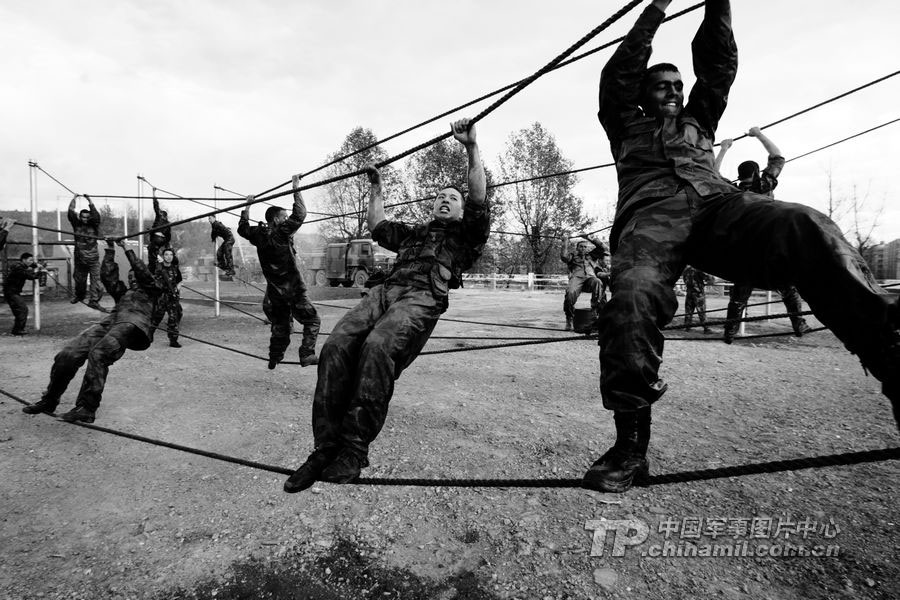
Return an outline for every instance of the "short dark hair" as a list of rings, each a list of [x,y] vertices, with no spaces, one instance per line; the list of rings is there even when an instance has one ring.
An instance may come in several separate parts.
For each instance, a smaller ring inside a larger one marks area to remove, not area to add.
[[[738,169],[738,178],[741,180],[751,179],[759,176],[760,167],[758,163],[749,159],[739,164]]]
[[[173,256],[176,254],[174,249],[171,247],[167,247],[162,250],[162,254],[165,254],[165,252],[172,252]]]
[[[658,63],[646,68],[642,76],[641,85],[641,96],[645,93],[649,80],[651,74],[658,72],[680,72],[677,66],[671,63]]]
[[[79,211],[79,215],[81,215],[85,214],[90,215],[91,211],[88,209],[83,209]]]
[[[456,184],[452,183],[448,183],[441,186],[436,190],[439,192],[445,189],[453,189],[457,191],[460,195],[462,199],[465,199],[465,194],[461,188],[461,187]]]
[[[271,223],[277,215],[286,209],[276,206],[272,206],[266,209],[265,215],[265,219],[267,223]]]
[[[25,259],[33,257],[33,255],[32,254],[28,252],[25,252],[20,255],[20,260],[25,260]]]

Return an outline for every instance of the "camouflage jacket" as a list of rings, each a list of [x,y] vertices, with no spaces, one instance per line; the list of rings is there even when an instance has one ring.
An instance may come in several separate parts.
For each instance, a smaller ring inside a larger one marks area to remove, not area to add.
[[[101,267],[101,279],[107,291],[116,302],[115,308],[101,323],[109,326],[121,323],[129,323],[134,325],[141,334],[131,338],[128,348],[132,350],[144,350],[152,344],[154,330],[151,321],[157,302],[163,292],[163,286],[149,270],[145,263],[136,257],[132,249],[126,250],[126,256],[132,268],[135,286],[131,288],[119,279],[119,268],[115,260],[115,250],[107,247]]]
[[[75,251],[75,259],[81,261],[90,261],[99,260],[99,252],[97,244],[100,234],[99,227],[101,219],[99,213],[93,205],[89,205],[90,216],[87,223],[82,223],[74,209],[70,208],[68,211],[67,216],[74,233]]]
[[[22,261],[17,261],[10,266],[8,272],[4,285],[4,295],[21,295],[26,280],[33,280],[37,279],[39,275],[35,267],[28,267]]]
[[[234,241],[234,237],[231,229],[226,226],[220,221],[216,220],[211,225],[211,241],[215,242],[218,236],[224,241]]]
[[[748,191],[767,196],[773,198],[773,193],[778,183],[778,178],[785,165],[785,159],[780,156],[768,156],[767,165],[758,176],[751,181],[738,183],[738,187],[743,191]]]
[[[296,288],[306,289],[297,265],[293,236],[303,223],[304,217],[295,203],[293,213],[280,224],[273,227],[260,223],[256,226],[251,226],[242,213],[237,232],[256,247],[259,260],[263,273],[268,283],[283,294],[288,295]]]

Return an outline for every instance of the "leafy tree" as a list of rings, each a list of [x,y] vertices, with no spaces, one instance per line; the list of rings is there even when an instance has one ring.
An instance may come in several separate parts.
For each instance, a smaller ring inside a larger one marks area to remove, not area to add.
[[[592,221],[584,212],[583,201],[572,193],[578,178],[573,174],[569,174],[513,184],[500,188],[512,231],[524,234],[529,252],[530,268],[536,273],[543,273],[546,265],[558,246],[556,242],[565,231],[589,230]],[[572,169],[572,162],[563,156],[554,138],[538,121],[530,127],[511,134],[504,154],[500,156],[500,171],[504,181],[519,180]]]
[[[320,222],[319,226],[323,236],[332,241],[338,241],[366,237],[369,233],[367,228],[366,215],[368,204],[369,181],[364,175],[345,179],[326,186],[323,212],[344,215],[352,212],[356,213],[327,220]],[[362,169],[369,164],[382,161],[389,157],[381,147],[375,147],[359,153],[326,169],[324,177],[327,178]],[[327,157],[327,161],[349,154],[376,142],[377,138],[371,130],[363,127],[356,127],[347,136],[339,149]],[[398,174],[394,168],[389,165],[380,169],[384,183],[385,197],[390,198],[401,185]]]

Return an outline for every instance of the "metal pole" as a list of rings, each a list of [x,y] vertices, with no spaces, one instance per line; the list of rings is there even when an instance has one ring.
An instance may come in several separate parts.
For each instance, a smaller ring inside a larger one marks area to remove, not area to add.
[[[138,230],[143,232],[144,228],[143,216],[144,212],[143,195],[142,189],[143,187],[143,181],[142,177],[139,173],[137,176],[138,182]],[[138,257],[142,259],[144,258],[143,253],[143,244],[139,238],[138,243]]]
[[[29,182],[32,219],[32,224],[37,225],[38,217],[37,204],[36,181],[36,176],[34,168],[34,163],[32,160],[29,164]],[[41,327],[40,298],[40,279],[36,278],[33,282],[34,324],[34,330],[39,331]],[[32,253],[36,261],[39,256],[38,230],[33,228],[32,231],[32,241],[33,249]]]
[[[771,290],[767,290],[767,294],[766,299],[767,299],[767,303],[765,307],[765,314],[767,317],[770,313],[770,309],[772,300],[772,292]]]
[[[214,283],[214,297],[215,295],[214,312],[216,317],[220,317],[220,290],[219,269],[217,264],[216,241],[213,239],[213,265]],[[217,188],[214,183],[214,209],[217,209]]]

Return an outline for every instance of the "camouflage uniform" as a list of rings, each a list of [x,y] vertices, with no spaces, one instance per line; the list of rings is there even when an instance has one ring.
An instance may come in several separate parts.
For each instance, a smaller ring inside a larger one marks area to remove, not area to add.
[[[219,246],[217,252],[217,266],[230,275],[234,274],[233,256],[232,251],[235,241],[232,230],[216,219],[211,225],[211,240],[214,244],[218,237],[221,237],[223,241]]]
[[[99,227],[101,219],[99,213],[91,203],[89,206],[90,216],[87,223],[82,223],[74,209],[70,206],[67,216],[74,233],[74,270],[73,277],[75,284],[74,299],[78,301],[84,300],[87,292],[87,279],[90,274],[90,289],[89,302],[94,303],[98,302],[102,296],[101,283],[100,262],[97,239],[100,235]]]
[[[145,350],[152,342],[154,330],[151,321],[157,299],[163,289],[143,262],[139,260],[129,248],[125,253],[132,268],[136,286],[129,288],[119,280],[119,270],[115,260],[115,249],[106,248],[101,276],[107,291],[116,302],[115,308],[102,321],[89,327],[67,343],[55,357],[50,376],[50,382],[41,399],[55,407],[69,384],[86,360],[88,364],[75,405],[95,413],[99,406],[110,366],[120,358],[126,350]]]
[[[609,137],[619,176],[619,201],[612,234],[612,296],[601,315],[601,389],[604,407],[618,411],[636,411],[650,406],[666,389],[658,375],[663,349],[662,327],[670,322],[678,305],[672,288],[687,262],[717,276],[771,290],[794,283],[821,321],[884,383],[900,387],[885,341],[900,312],[888,293],[876,284],[866,264],[828,217],[804,205],[776,201],[761,195],[741,191],[720,177],[714,167],[713,137],[736,72],[737,56],[727,0],[707,0],[704,20],[693,43],[694,70],[697,80],[680,115],[657,120],[640,111],[641,82],[651,50],[650,41],[665,15],[653,5],[647,7],[604,69],[600,85],[600,120]]]
[[[606,284],[608,280],[608,271],[603,259],[607,254],[606,248],[602,243],[591,240],[595,247],[589,252],[581,254],[577,246],[575,250],[561,254],[561,261],[566,264],[569,271],[569,279],[564,300],[564,314],[568,322],[574,318],[574,309],[578,298],[583,291],[591,291],[591,307],[597,314],[606,302]]]
[[[23,333],[25,329],[29,312],[27,305],[21,294],[26,280],[38,280],[39,274],[34,267],[28,267],[23,261],[18,261],[9,268],[4,284],[4,297],[14,316],[14,324],[11,332],[14,336]]]
[[[170,343],[178,342],[179,327],[183,314],[183,310],[180,301],[180,293],[177,285],[183,280],[177,261],[168,266],[163,263],[157,263],[152,270],[163,290],[157,302],[152,319],[152,326],[157,327],[168,312],[168,318],[166,328]]]
[[[710,330],[706,323],[706,313],[705,288],[709,281],[709,276],[704,272],[687,265],[682,275],[686,290],[684,324],[686,329],[691,329],[693,313],[697,313],[699,323],[702,325],[704,333],[708,333]]]
[[[293,212],[282,223],[271,228],[262,223],[252,227],[242,213],[237,232],[256,247],[261,267],[268,284],[262,307],[271,324],[271,333],[269,351],[270,363],[281,362],[290,343],[290,335],[292,331],[292,318],[303,324],[303,335],[299,352],[301,357],[314,355],[317,337],[320,327],[320,319],[314,307],[307,297],[307,288],[297,266],[293,236],[302,224],[305,216],[295,202]]]
[[[359,304],[344,315],[336,325],[320,353],[317,384],[313,404],[313,428],[316,448],[347,447],[364,455],[384,424],[395,381],[419,354],[430,336],[440,316],[447,309],[449,289],[459,287],[462,275],[480,256],[489,233],[487,202],[480,205],[470,201],[465,203],[462,221],[446,224],[437,221],[413,227],[402,223],[383,220],[372,232],[372,238],[385,248],[398,252],[394,268],[382,284],[373,286]]]
[[[743,191],[754,192],[772,198],[774,190],[777,186],[779,176],[785,164],[785,159],[780,156],[769,156],[766,167],[751,181],[745,182],[739,182],[738,187]],[[736,284],[731,289],[726,318],[729,320],[724,329],[724,340],[729,343],[732,341],[740,326],[740,321],[755,286]],[[788,312],[793,314],[790,318],[795,333],[799,336],[809,328],[804,318],[795,313],[802,313],[802,301],[796,286],[784,286],[777,289]]]
[[[155,267],[159,259],[159,252],[170,245],[172,236],[170,226],[163,229],[146,235],[148,257],[148,266],[151,272],[155,272]],[[153,202],[154,213],[155,217],[151,228],[154,229],[169,224],[166,211],[161,210],[158,199],[154,197]]]

